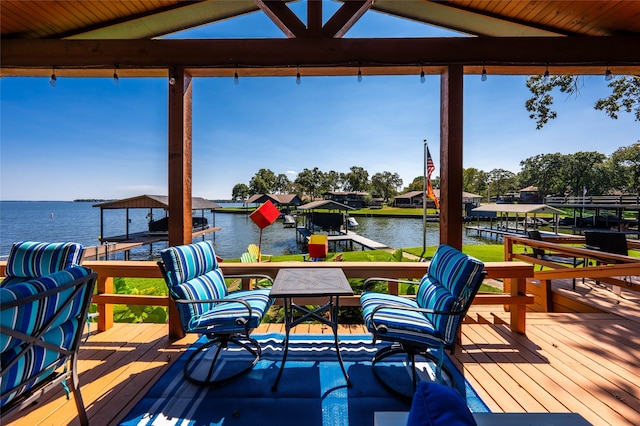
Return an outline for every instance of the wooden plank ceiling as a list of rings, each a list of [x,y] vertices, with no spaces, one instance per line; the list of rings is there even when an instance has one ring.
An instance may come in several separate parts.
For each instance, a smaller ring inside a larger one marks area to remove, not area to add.
[[[106,38],[102,34],[108,34],[110,38],[152,38],[211,22],[258,11],[261,4],[282,3],[259,0],[220,0],[198,1],[163,0],[108,0],[96,1],[74,0],[1,0],[2,17],[0,23],[2,38]],[[640,2],[620,0],[594,1],[499,1],[473,0],[421,1],[416,0],[402,1],[391,0],[361,1],[352,0],[346,3],[362,3],[372,10],[455,30],[471,35],[492,36],[564,35],[601,36],[640,34]],[[99,32],[107,28],[116,28],[113,32]],[[139,30],[131,30],[136,25]]]

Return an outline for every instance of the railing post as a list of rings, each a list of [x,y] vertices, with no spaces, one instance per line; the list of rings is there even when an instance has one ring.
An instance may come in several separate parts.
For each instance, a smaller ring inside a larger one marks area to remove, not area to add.
[[[98,303],[97,308],[98,314],[97,324],[98,322],[98,331],[105,331],[113,327],[113,304],[108,304]],[[97,282],[97,294],[113,294],[113,277],[105,277],[99,275]]]
[[[512,331],[522,334],[526,334],[526,305],[514,304],[510,304],[510,322]],[[526,278],[512,278],[507,280],[509,280],[510,294],[513,296],[522,296],[526,295]]]

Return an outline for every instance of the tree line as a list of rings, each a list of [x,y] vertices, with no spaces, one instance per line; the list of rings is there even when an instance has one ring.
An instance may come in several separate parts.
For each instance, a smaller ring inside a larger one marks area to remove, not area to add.
[[[590,195],[602,195],[618,193],[640,195],[640,140],[634,144],[619,148],[609,156],[594,151],[590,152],[540,154],[520,161],[521,170],[517,173],[498,168],[488,172],[474,168],[463,169],[463,191],[481,195],[487,199],[500,198],[530,186],[537,187],[539,196],[582,196],[586,192]],[[276,174],[269,169],[262,168],[253,176],[248,184],[238,183],[232,188],[232,200],[243,201],[255,194],[280,194],[293,193],[315,199],[328,192],[342,191],[353,192],[366,192],[383,199],[387,202],[398,194],[423,189],[423,176],[417,176],[407,187],[402,187],[403,181],[397,173],[388,171],[376,173],[370,177],[368,171],[358,166],[352,166],[348,172],[342,173],[332,170],[325,173],[318,168],[302,170],[292,182],[286,174]],[[439,188],[441,178],[437,177],[431,181],[435,188]]]

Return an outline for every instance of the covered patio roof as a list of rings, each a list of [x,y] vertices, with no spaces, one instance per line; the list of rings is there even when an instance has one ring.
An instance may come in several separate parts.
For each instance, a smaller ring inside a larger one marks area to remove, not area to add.
[[[288,5],[299,2],[265,0],[215,0],[195,1],[161,0],[59,1],[26,0],[22,1],[2,1],[2,18],[0,22],[0,72],[2,76],[91,76],[113,77],[114,71],[123,76],[164,77],[168,79],[168,150],[170,227],[169,240],[172,245],[191,242],[192,178],[192,78],[212,76],[295,76],[298,71],[303,75],[371,75],[440,74],[440,169],[441,187],[440,241],[459,248],[462,244],[462,178],[464,74],[476,73],[520,75],[543,74],[547,69],[552,74],[605,74],[640,75],[640,56],[636,53],[640,42],[640,1],[504,1],[466,0],[432,1],[356,0],[335,2],[339,7],[328,17],[326,2],[313,0],[304,1],[306,16],[295,14]],[[280,38],[248,39],[157,39],[163,35],[255,12],[263,13],[283,32]],[[348,32],[363,15],[372,11],[457,31],[461,37],[433,38],[347,38]]]

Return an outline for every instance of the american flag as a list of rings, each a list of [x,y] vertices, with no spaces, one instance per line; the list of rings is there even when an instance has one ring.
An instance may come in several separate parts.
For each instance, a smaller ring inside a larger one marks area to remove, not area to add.
[[[426,184],[427,190],[427,197],[431,199],[434,203],[436,208],[439,208],[439,201],[434,192],[431,182],[431,175],[435,170],[435,166],[431,157],[428,147],[427,148],[427,160],[426,164],[427,174],[427,180]]]
[[[435,170],[435,166],[434,164],[428,148],[427,146],[427,175],[430,180],[431,173],[432,174]]]

